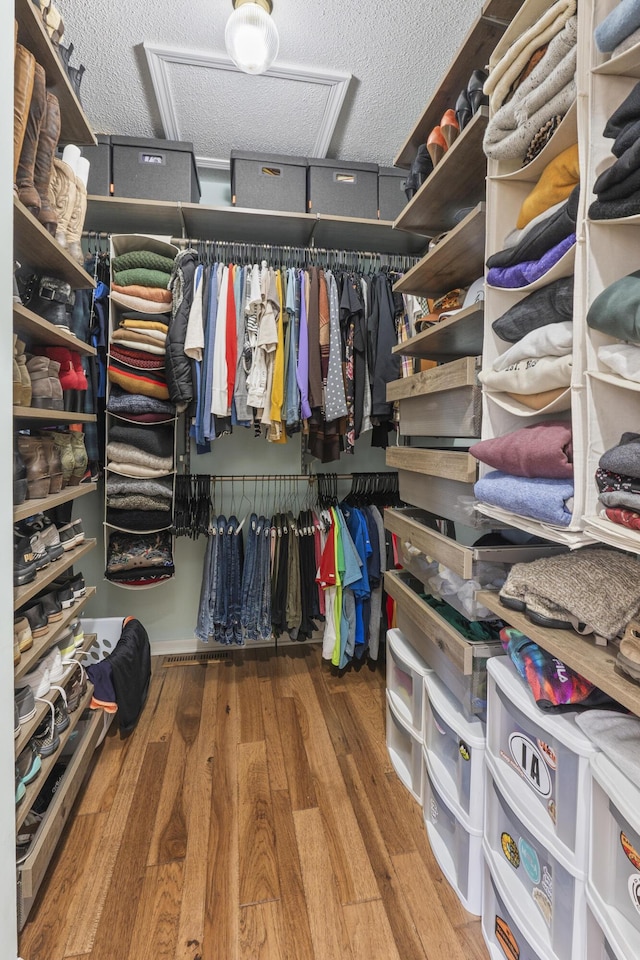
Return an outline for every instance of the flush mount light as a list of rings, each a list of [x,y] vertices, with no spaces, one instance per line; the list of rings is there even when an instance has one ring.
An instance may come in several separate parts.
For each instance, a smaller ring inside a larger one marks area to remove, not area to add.
[[[273,6],[271,0],[231,0],[234,9],[227,23],[225,31],[225,44],[227,52],[233,62],[241,71],[251,74],[260,74],[265,72],[275,60],[278,52],[279,40],[276,27],[271,17]]]

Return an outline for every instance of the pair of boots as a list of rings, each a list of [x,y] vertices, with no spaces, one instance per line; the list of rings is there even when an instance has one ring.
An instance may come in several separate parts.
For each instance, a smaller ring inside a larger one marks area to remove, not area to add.
[[[62,464],[63,480],[63,485],[75,486],[80,484],[84,478],[88,464],[88,459],[85,444],[84,432],[72,429],[68,431],[51,431],[51,437],[58,450]]]
[[[43,498],[51,494],[59,493],[63,485],[63,466],[59,451],[50,435],[41,436],[22,434],[18,434],[17,441],[17,447],[18,453],[26,468],[27,499]]]
[[[32,311],[55,326],[67,332],[71,332],[70,321],[75,301],[75,294],[69,282],[45,275],[38,276],[32,273],[19,272],[14,274],[21,302]]]
[[[62,386],[59,379],[60,364],[48,357],[35,355],[27,359],[26,368],[30,378],[32,395],[31,404],[32,408],[63,411],[64,407]]]
[[[50,198],[55,210],[57,225],[54,235],[56,240],[80,265],[84,265],[84,255],[81,245],[81,239],[87,207],[87,191],[85,183],[65,161],[54,157],[50,188]]]
[[[18,338],[17,334],[13,334],[13,404],[26,407],[31,406],[32,396],[32,390],[31,379],[27,367],[27,358],[25,352],[25,343]]]
[[[78,413],[84,411],[84,400],[88,386],[86,375],[82,363],[82,359],[79,353],[63,347],[35,347],[34,352],[59,364],[59,378],[63,394],[63,405],[65,410]]]

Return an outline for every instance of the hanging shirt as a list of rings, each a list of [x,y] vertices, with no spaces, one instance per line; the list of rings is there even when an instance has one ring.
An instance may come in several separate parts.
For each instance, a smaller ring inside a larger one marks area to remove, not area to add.
[[[325,276],[328,284],[329,296],[330,329],[329,344],[329,357],[325,396],[325,415],[327,422],[347,416],[347,411],[343,373],[342,366],[342,359],[338,288],[335,278],[331,272],[327,271]]]
[[[218,300],[218,265],[214,264],[207,269],[208,283],[203,295],[203,310],[206,310],[205,335],[203,398],[201,406],[202,423],[202,431],[206,442],[215,439],[216,433],[215,419],[211,411],[213,383],[213,359],[216,323]]]
[[[279,314],[280,306],[276,282],[275,272],[269,267],[266,271],[266,279],[263,286],[264,311],[261,320],[258,337],[258,349],[262,348],[266,373],[266,379],[262,406],[261,421],[265,426],[269,426],[271,422],[271,398],[273,386],[274,367],[278,341],[278,332],[277,321]]]
[[[228,289],[226,324],[226,361],[227,383],[227,413],[231,413],[235,381],[238,348],[237,341],[236,281],[236,274],[241,272],[241,268],[237,266],[230,266]]]
[[[307,316],[307,276],[304,270],[299,272],[300,297],[300,326],[297,369],[297,381],[301,396],[301,415],[304,420],[308,420],[311,416],[311,410],[308,399],[309,353]]]
[[[365,350],[364,377],[364,386],[363,406],[362,423],[360,433],[362,434],[373,429],[371,414],[372,407],[370,365],[369,351],[368,346]],[[368,317],[368,286],[363,277],[360,281],[362,298],[364,307],[364,316]]]
[[[288,349],[287,353],[288,361],[286,376],[286,410],[285,417],[287,426],[292,427],[300,422],[300,391],[297,380],[298,348],[300,325],[300,288],[295,269],[291,268],[288,272],[286,307],[288,318],[287,341]]]
[[[230,272],[229,267],[223,266],[222,279],[219,291],[213,357],[212,400],[211,411],[215,416],[226,417],[228,412],[227,403],[227,370],[226,347],[227,307]]]
[[[283,410],[285,398],[284,393],[285,385],[284,374],[285,360],[284,337],[284,302],[281,271],[277,270],[276,275],[276,288],[279,307],[277,325],[277,343],[273,368],[273,384],[271,394],[271,409],[270,416],[271,422],[268,435],[269,441],[277,443],[286,443],[287,439],[283,424]]]
[[[194,273],[192,302],[189,314],[184,344],[184,353],[196,361],[202,361],[203,357],[204,343],[203,302],[203,264],[198,264]]]

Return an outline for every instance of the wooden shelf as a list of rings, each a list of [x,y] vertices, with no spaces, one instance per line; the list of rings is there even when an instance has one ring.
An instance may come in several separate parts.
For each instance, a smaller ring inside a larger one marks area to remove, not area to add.
[[[467,308],[437,323],[432,327],[402,343],[393,347],[392,352],[417,358],[442,360],[465,356],[475,356],[482,353],[483,340],[484,306],[480,303]]]
[[[628,709],[640,716],[640,686],[624,676],[616,667],[615,648],[598,646],[587,636],[581,636],[571,630],[560,630],[540,627],[533,624],[522,614],[501,605],[497,592],[482,591],[477,594],[477,601],[494,612],[499,617],[524,634],[553,656],[584,677]]]
[[[98,483],[91,482],[73,486],[67,486],[59,493],[42,498],[28,499],[24,503],[14,507],[14,523],[40,512],[44,512],[88,494],[96,492]]]
[[[504,23],[510,22],[517,13],[525,0],[485,0],[482,10],[482,16],[493,19],[499,20]]]
[[[506,23],[499,23],[492,15],[486,14],[479,17],[472,26],[438,87],[418,119],[394,161],[396,167],[410,168],[419,145],[425,143],[432,129],[439,124],[443,115],[447,109],[454,108],[459,93],[466,88],[473,70],[485,68],[496,45],[506,29]],[[501,0],[502,4],[516,5],[508,0]],[[445,53],[442,57],[443,62],[448,61]]]
[[[429,298],[436,298],[457,287],[466,287],[484,274],[486,213],[486,204],[482,202],[458,224],[449,233],[394,285],[394,291],[422,296]]]
[[[427,448],[407,447],[394,447],[387,447],[386,460],[386,465],[396,469],[419,473],[426,477],[431,476],[464,483],[474,483],[477,478],[478,461],[472,456],[466,452],[448,450],[444,449],[436,450]]]
[[[48,272],[70,283],[73,289],[93,288],[96,284],[89,274],[57,243],[55,239],[24,206],[19,200],[14,197],[14,255],[23,267],[30,266],[40,273]]]
[[[36,703],[36,713],[34,718],[25,724],[21,725],[19,737],[15,739],[15,755],[17,757],[26,745],[33,734],[50,708],[47,702],[38,701]],[[95,640],[95,635],[89,644],[86,636],[82,645],[78,647],[72,657],[77,662],[81,662],[81,658],[77,656],[90,647]],[[63,677],[56,685],[63,687],[72,674],[77,669],[69,665],[65,670]],[[49,701],[55,702],[60,695],[59,691],[52,687],[50,691],[46,696]]]
[[[20,334],[20,338],[31,342],[49,346],[59,346],[64,347],[86,356],[96,355],[96,349],[90,345],[80,340],[72,334],[65,331],[34,313],[22,304],[14,302],[13,307],[13,320],[14,330]]]
[[[34,597],[61,574],[75,564],[96,546],[96,539],[86,539],[81,545],[65,553],[62,557],[46,566],[44,570],[40,571],[32,582],[20,587],[14,588],[14,612]]]
[[[213,207],[199,204],[89,196],[85,229],[110,233],[131,233],[144,232],[220,242],[247,242],[259,244],[307,246],[312,242],[320,247],[413,255],[423,252],[427,240],[414,237],[410,239],[394,230],[392,222],[354,218],[332,217],[321,214],[294,213],[227,207]]]
[[[76,711],[71,714],[69,727],[60,735],[60,745],[57,751],[49,757],[43,759],[40,771],[32,783],[27,786],[25,796],[16,809],[16,831],[21,826],[34,802],[40,793],[50,772],[58,759],[60,754],[76,727],[84,711],[90,704],[94,686],[88,681],[87,686],[87,693],[80,703]]]
[[[83,414],[66,411],[49,410],[31,407],[25,407],[14,405],[13,412],[14,419],[37,421],[43,421],[60,424],[69,423],[93,423],[97,421],[96,414]]]
[[[416,374],[412,376],[402,378],[387,384],[386,393],[387,402],[394,402],[405,399],[456,389],[462,387],[477,386],[477,373],[480,367],[481,357],[465,357]]]
[[[64,67],[51,42],[44,26],[37,6],[30,0],[15,0],[15,17],[18,23],[18,41],[31,52],[46,72],[47,86],[57,97],[60,105],[61,125],[61,143],[96,144],[95,137],[81,105],[71,85]]]
[[[18,681],[24,676],[58,639],[87,603],[96,593],[96,587],[86,587],[86,593],[69,608],[63,611],[63,615],[61,620],[51,625],[43,636],[35,639],[32,647],[21,656],[21,660],[14,670],[14,681]]]
[[[405,230],[429,236],[433,236],[453,228],[458,211],[465,207],[478,205],[485,197],[487,164],[482,145],[489,114],[488,108],[483,107],[474,116],[394,223],[397,229]]]

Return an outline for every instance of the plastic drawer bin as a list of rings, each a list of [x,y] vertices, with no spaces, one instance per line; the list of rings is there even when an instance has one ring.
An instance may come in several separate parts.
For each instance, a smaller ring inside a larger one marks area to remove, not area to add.
[[[568,864],[553,850],[548,850],[513,810],[508,799],[502,795],[491,774],[492,762],[490,757],[487,761],[485,835],[486,855],[493,874],[500,877],[509,894],[509,903],[514,905],[512,912],[520,922],[526,916],[525,924],[535,930],[536,942],[545,945],[545,954],[552,955],[560,960],[583,960],[585,947],[586,874],[575,875]]]
[[[482,933],[492,960],[529,960],[552,960],[552,955],[538,952],[533,948],[505,905],[506,891],[500,887],[485,861],[484,868],[484,895],[482,911]]]
[[[484,725],[478,720],[468,721],[462,713],[460,707],[432,672],[424,678],[424,745],[434,782],[447,801],[458,805],[473,829],[483,830],[484,787],[485,769],[484,765],[485,741]]]
[[[527,686],[521,679],[507,657],[492,659],[488,665],[488,699],[487,754],[493,761],[494,777],[504,795],[508,797],[518,815],[526,816],[528,824],[548,850],[553,850],[577,871],[586,873],[587,865],[590,800],[589,760],[596,752],[590,740],[579,730],[571,714],[555,715],[545,714],[537,707]]]
[[[424,677],[431,672],[424,660],[418,655],[400,631],[395,629],[387,631],[386,688],[397,716],[410,727],[414,735],[423,742],[423,709]]]
[[[602,917],[608,919],[608,926],[615,931],[624,957],[640,958],[640,791],[604,754],[599,754],[591,760],[592,810],[590,841],[589,881],[590,894]]]
[[[423,748],[422,754],[423,770],[423,817],[431,849],[444,875],[456,893],[465,909],[472,914],[480,917],[482,900],[482,830],[472,829],[461,808],[449,802],[435,785],[433,773],[430,769],[427,755]]]
[[[618,936],[617,932],[607,926],[607,920],[600,915],[598,909],[591,898],[589,890],[587,890],[587,941],[586,960],[634,960],[629,954],[622,953],[616,945]]]
[[[421,742],[412,731],[409,726],[404,723],[396,713],[390,696],[387,691],[386,700],[387,704],[386,717],[386,739],[388,752],[393,766],[399,778],[418,803],[422,804],[422,769],[421,754],[422,746]]]

